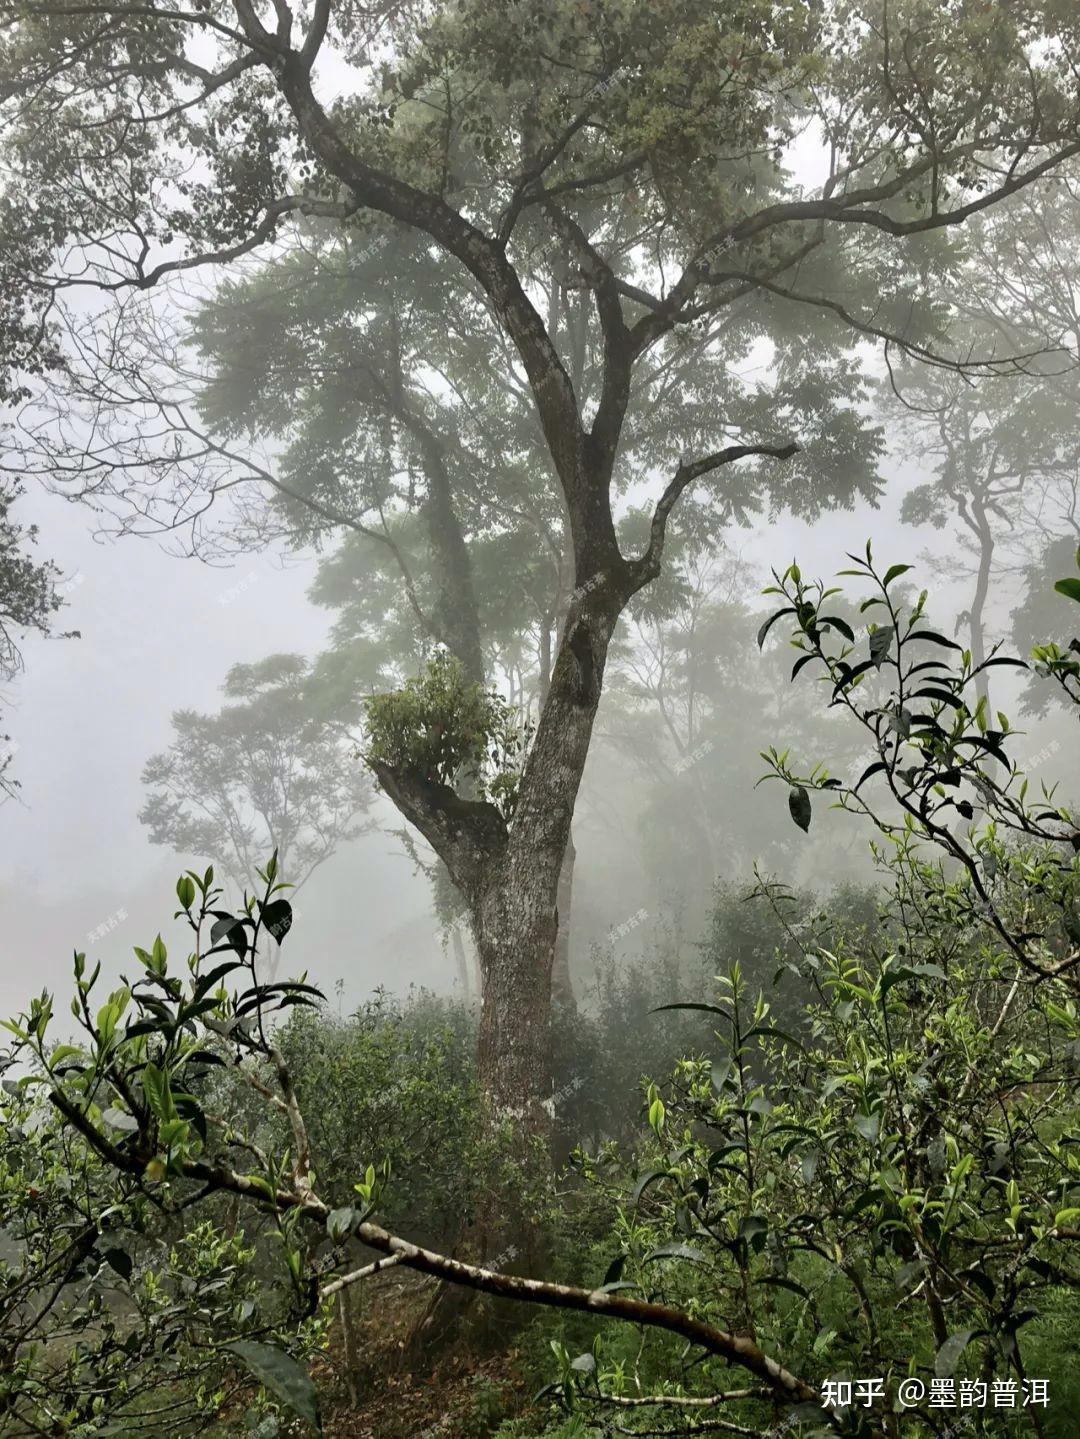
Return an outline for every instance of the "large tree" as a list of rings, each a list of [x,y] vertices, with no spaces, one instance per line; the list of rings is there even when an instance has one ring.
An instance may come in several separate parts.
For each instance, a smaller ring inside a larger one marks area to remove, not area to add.
[[[669,522],[683,496],[696,490],[718,521],[767,486],[776,499],[804,505],[823,475],[842,475],[852,496],[867,485],[854,342],[872,336],[933,363],[949,363],[940,286],[948,252],[942,232],[1042,178],[1080,150],[1080,13],[1052,1],[995,7],[969,0],[843,0],[807,7],[747,0],[552,4],[547,0],[358,8],[339,0],[255,7],[251,0],[202,0],[192,9],[105,0],[2,0],[5,160],[11,179],[1,207],[5,359],[18,374],[65,359],[74,371],[95,371],[119,354],[114,329],[132,295],[251,254],[290,226],[316,218],[369,233],[385,224],[456,260],[488,316],[493,363],[510,367],[539,424],[565,509],[574,585],[512,813],[404,768],[377,766],[381,786],[442,857],[472,913],[485,979],[480,1064],[493,1113],[546,1133],[550,1103],[549,1012],[558,884],[614,629],[623,608],[660,574]],[[537,304],[536,257],[553,238],[568,249],[598,361],[594,384],[574,383],[563,332]],[[672,357],[696,346],[699,366],[722,365],[733,405],[683,426],[665,382]],[[645,548],[626,554],[616,539],[615,498],[636,484],[656,493]],[[68,431],[54,454],[62,474],[103,464],[85,431]],[[635,439],[640,417],[671,406],[667,445],[642,456]],[[152,505],[156,470],[170,454],[147,455],[143,482]],[[998,350],[962,361],[991,371],[1009,363]],[[795,137],[801,137],[802,174],[790,170]],[[727,340],[703,344],[719,321]]]

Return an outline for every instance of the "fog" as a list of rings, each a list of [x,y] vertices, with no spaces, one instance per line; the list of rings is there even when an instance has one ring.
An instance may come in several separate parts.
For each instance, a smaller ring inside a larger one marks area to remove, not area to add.
[[[63,605],[47,638],[29,631],[20,642],[25,669],[4,687],[2,714],[14,748],[7,775],[17,786],[0,805],[4,908],[0,1008],[19,1007],[28,989],[62,985],[73,948],[88,948],[112,974],[169,922],[174,879],[186,865],[228,867],[221,856],[154,843],[138,814],[147,800],[142,767],[171,744],[174,711],[218,712],[227,672],[277,654],[349,654],[350,640],[334,649],[335,608],[311,600],[320,565],[347,543],[348,525],[322,523],[313,546],[285,496],[259,478],[282,467],[303,475],[303,415],[273,415],[248,392],[268,354],[257,316],[265,295],[230,328],[235,285],[258,296],[260,267],[311,267],[285,289],[290,322],[318,324],[319,286],[360,268],[360,301],[410,314],[410,285],[446,278],[400,229],[359,238],[340,275],[327,233],[311,226],[232,271],[210,267],[122,308],[75,288],[63,322],[75,361],[70,385],[38,384],[11,427],[9,475],[27,474],[12,516],[39,529],[33,555],[56,563]],[[630,763],[618,716],[634,688],[614,675],[603,696],[576,812],[577,861],[570,969],[586,983],[596,947],[627,955],[678,932],[680,953],[696,941],[714,883],[747,882],[757,862],[819,892],[864,873],[867,837],[848,816],[820,815],[813,836],[795,844],[781,795],[762,788],[760,749],[793,741],[784,714],[753,734],[711,734],[675,764],[674,776],[709,773],[722,799],[724,849],[666,874],[664,837],[650,837],[649,780]],[[906,497],[940,473],[933,455],[933,418],[959,399],[919,391],[919,347],[913,344],[900,385],[873,334],[873,306],[866,336],[843,350],[863,421],[884,427],[880,454],[825,461],[794,489],[824,487],[817,517],[799,517],[780,492],[761,499],[756,515],[727,514],[697,550],[734,576],[744,640],[768,611],[759,593],[796,555],[805,574],[833,574],[872,537],[882,561],[914,563],[941,631],[964,638],[974,583],[959,514],[900,514]],[[287,961],[349,1005],[382,987],[399,994],[416,985],[475,999],[478,975],[457,968],[415,849],[429,865],[435,857],[386,796],[371,794],[365,835],[336,844],[298,896]],[[666,478],[663,459],[702,442],[702,418],[690,404],[648,455],[637,456],[617,480],[616,519],[655,504]],[[768,321],[727,363],[738,407],[785,385],[791,365]],[[1022,562],[1007,547],[1009,515],[1000,508],[993,521],[1001,529],[984,616],[987,642],[1012,644],[1010,612],[1023,596]],[[1055,414],[1056,459],[1024,478],[1034,491],[1071,467],[1073,500],[1038,517],[1026,557],[1076,530],[1075,471],[1069,422]],[[779,155],[792,193],[808,197],[829,178],[829,144],[818,119],[789,135]],[[433,412],[453,409],[461,379],[445,369],[468,336],[450,334],[447,354],[428,361],[421,318],[410,362]],[[1030,355],[1052,355],[1056,386],[1075,362],[1051,295],[1042,314],[1022,316]],[[535,674],[496,640],[488,680],[534,721],[538,712]],[[1039,779],[1074,778],[1060,714],[1026,715],[1029,755],[1050,744]],[[959,311],[1019,337],[1022,324],[986,289],[976,246]],[[274,380],[280,403],[318,405],[317,386],[305,389],[306,357],[285,349]],[[356,459],[339,435],[327,442],[329,463],[374,473],[387,463],[356,435]],[[551,310],[586,371],[599,361],[571,324],[572,289]],[[348,94],[364,73],[334,54],[325,61],[326,94]],[[537,432],[518,381],[515,445],[535,465]],[[614,639],[631,671],[644,645],[624,612]],[[556,533],[565,522],[541,460],[537,483]],[[1017,709],[1022,685],[999,671],[994,698]],[[391,489],[394,525],[409,526],[413,475],[407,499]],[[430,649],[430,633],[405,665],[395,656],[398,678],[415,672]],[[225,446],[207,458],[190,414]],[[369,376],[361,385],[360,408],[385,404]],[[582,413],[596,413],[589,374],[581,380]],[[119,379],[113,392],[98,388],[97,373],[112,366]],[[204,156],[184,156],[197,180],[210,177]],[[172,420],[154,413],[159,394],[177,405]],[[846,297],[842,264],[824,290]],[[364,767],[362,726],[354,723],[355,765]],[[159,253],[170,264],[183,250],[167,236]],[[846,474],[863,467],[873,500]],[[727,687],[730,712],[739,711],[739,681]],[[1029,279],[1034,285],[1050,263],[1041,253]],[[645,725],[672,723],[662,703]],[[566,592],[549,597],[557,622]],[[377,691],[369,673],[355,694]],[[484,388],[479,359],[469,383]],[[497,628],[497,598],[484,617]]]
[[[84,949],[110,973],[130,969],[132,946],[182,931],[172,920],[175,880],[185,866],[215,862],[212,854],[179,854],[152,844],[137,816],[146,796],[139,777],[147,757],[167,746],[174,709],[217,710],[227,669],[279,650],[314,655],[326,645],[332,617],[307,597],[320,557],[312,551],[254,551],[233,562],[210,564],[172,554],[162,541],[103,534],[101,516],[37,487],[18,502],[17,517],[39,526],[38,551],[60,567],[65,601],[54,629],[79,631],[79,638],[27,636],[24,646],[25,672],[5,686],[6,728],[17,747],[11,771],[20,788],[0,805],[0,848],[4,902],[0,1010],[17,1012],[32,990],[64,988],[74,949]],[[345,844],[305,887],[287,945],[289,969],[306,969],[337,1005],[357,1003],[380,987],[401,995],[414,985],[461,996],[462,989],[432,906],[430,884],[415,868],[398,835],[402,821],[382,796],[373,807],[377,831]],[[899,503],[921,470],[891,454],[882,503],[829,514],[817,524],[782,515],[777,522],[729,531],[726,545],[746,563],[753,597],[795,555],[806,573],[831,573],[873,536],[883,559],[916,560],[953,633],[969,584],[948,574],[959,536],[954,530],[899,523]],[[644,872],[633,843],[594,805],[589,780],[605,760],[602,741],[586,775],[578,822],[579,867],[572,963],[582,982],[590,967],[590,948],[598,944],[626,958],[646,951],[680,914],[689,923],[681,947],[690,953],[702,914],[701,895],[672,892],[665,910],[638,921]],[[822,890],[860,871],[867,837],[851,817],[824,816],[828,844],[817,835],[792,853],[796,876]],[[744,743],[704,758],[724,767],[733,808],[724,823],[737,832],[745,811],[770,805],[779,833],[789,824],[782,794],[753,788],[763,769],[755,744]],[[1073,737],[1059,721],[1028,717],[1025,754],[1053,746],[1040,777],[1075,781]],[[629,829],[640,821],[641,789],[614,785],[607,800]],[[995,603],[992,629],[1007,635],[1011,589]],[[783,747],[788,739],[780,729],[759,739]],[[935,577],[924,563],[932,554],[943,566]],[[736,869],[729,863],[714,873],[721,882]],[[738,874],[757,856],[748,850]],[[604,734],[605,700],[597,728]]]

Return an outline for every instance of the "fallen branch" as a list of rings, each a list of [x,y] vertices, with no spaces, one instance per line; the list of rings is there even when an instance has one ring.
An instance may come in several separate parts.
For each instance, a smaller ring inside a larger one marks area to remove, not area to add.
[[[669,1331],[750,1372],[765,1383],[772,1394],[789,1402],[822,1404],[819,1391],[791,1373],[747,1337],[722,1331],[669,1305],[629,1297],[601,1289],[589,1290],[484,1269],[415,1245],[370,1222],[362,1222],[353,1231],[353,1236],[371,1247],[398,1256],[403,1265],[451,1282],[494,1296],[584,1312]]]

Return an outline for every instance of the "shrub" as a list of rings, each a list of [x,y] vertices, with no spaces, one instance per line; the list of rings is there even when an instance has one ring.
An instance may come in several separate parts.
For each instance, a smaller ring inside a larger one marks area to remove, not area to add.
[[[455,788],[472,788],[478,798],[489,800],[508,819],[515,808],[520,773],[531,734],[530,726],[522,724],[516,710],[495,692],[467,679],[460,661],[440,648],[417,677],[408,680],[401,689],[370,698],[366,703],[368,738],[366,757],[376,770],[382,766],[410,777]]]

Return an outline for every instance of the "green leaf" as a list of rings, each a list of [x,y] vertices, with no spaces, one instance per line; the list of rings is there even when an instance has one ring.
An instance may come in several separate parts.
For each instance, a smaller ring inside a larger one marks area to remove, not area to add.
[[[146,1063],[142,1073],[142,1084],[149,1108],[159,1119],[166,1120],[176,1116],[167,1074],[152,1063]]]
[[[827,624],[833,627],[851,643],[855,643],[855,635],[850,625],[840,617],[832,615],[820,617],[819,624],[823,629]]]
[[[132,1257],[124,1250],[116,1247],[104,1251],[103,1260],[124,1280],[130,1280],[133,1267]]]
[[[220,914],[211,927],[210,936],[212,946],[216,947],[224,941],[243,957],[247,951],[246,939],[242,920],[230,914]]]
[[[628,1255],[624,1252],[615,1256],[609,1264],[600,1289],[606,1289],[619,1283],[627,1260]]]
[[[1080,579],[1071,577],[1056,582],[1054,588],[1056,592],[1075,601],[1080,602]]]
[[[631,1197],[631,1205],[636,1206],[640,1200],[646,1188],[658,1179],[668,1177],[670,1172],[664,1168],[648,1171],[638,1182]]]
[[[877,1139],[880,1130],[881,1114],[875,1111],[868,1114],[856,1113],[853,1117],[853,1126],[858,1134],[869,1142],[874,1143]]]
[[[642,1262],[647,1263],[662,1259],[683,1259],[693,1263],[708,1264],[708,1257],[703,1251],[696,1247],[688,1244],[669,1244],[658,1247],[645,1256]]]
[[[658,1135],[665,1121],[666,1111],[662,1099],[657,1095],[650,1104],[648,1114],[648,1123]]]
[[[751,1214],[744,1217],[740,1222],[738,1228],[738,1237],[748,1243],[756,1250],[760,1250],[764,1242],[764,1237],[768,1232],[769,1227],[768,1222],[763,1216]]]
[[[648,1012],[653,1013],[678,1010],[691,1010],[717,1014],[730,1022],[731,1014],[721,1006],[705,1002],[675,1002],[655,1007]]]
[[[948,639],[934,630],[912,630],[911,634],[906,636],[906,642],[910,644],[913,639],[925,639],[932,645],[941,645],[943,649],[958,649],[960,654],[964,653],[964,646],[957,644],[955,639]]]
[[[51,1054],[49,1061],[54,1068],[72,1057],[85,1058],[85,1052],[77,1046],[68,1044],[60,1044]]]
[[[275,1191],[273,1186],[264,1176],[253,1174],[248,1174],[240,1176],[247,1181],[248,1185],[258,1193],[271,1200],[275,1200]]]
[[[292,907],[288,900],[280,899],[261,906],[261,918],[264,926],[278,943],[282,943],[292,926]]]
[[[911,966],[898,965],[885,971],[880,979],[880,995],[883,999],[890,989],[898,983],[908,980],[925,978],[946,979],[946,973],[939,965],[932,963],[922,963]]]
[[[959,1331],[949,1336],[939,1349],[935,1361],[935,1373],[938,1378],[948,1378],[953,1375],[963,1350],[974,1336],[984,1331],[973,1328]]]
[[[887,589],[892,580],[909,571],[913,566],[909,564],[893,564],[887,571],[882,581],[883,587]]]
[[[95,1021],[95,1027],[98,1040],[102,1046],[108,1045],[115,1031],[119,1015],[117,1007],[112,1002],[108,1002],[98,1010]]]
[[[804,786],[794,786],[790,789],[788,800],[790,814],[797,826],[805,832],[809,830],[812,812],[810,797]]]
[[[888,656],[895,631],[893,625],[882,625],[875,629],[869,637],[870,658],[873,665],[880,669]]]
[[[357,1217],[356,1211],[353,1206],[345,1206],[332,1210],[328,1217],[326,1226],[329,1237],[334,1241],[338,1241],[346,1237]]]
[[[760,650],[763,646],[764,642],[772,626],[781,618],[785,615],[796,613],[794,607],[787,607],[778,611],[771,616],[760,626],[757,636],[757,643]]]
[[[311,1424],[317,1433],[322,1433],[315,1387],[306,1369],[284,1350],[266,1344],[241,1340],[222,1345],[223,1349],[235,1353],[261,1384],[278,1398],[294,1413]]]
[[[810,1297],[809,1292],[802,1285],[787,1277],[776,1275],[767,1275],[753,1281],[758,1284],[785,1289],[805,1299]]]

